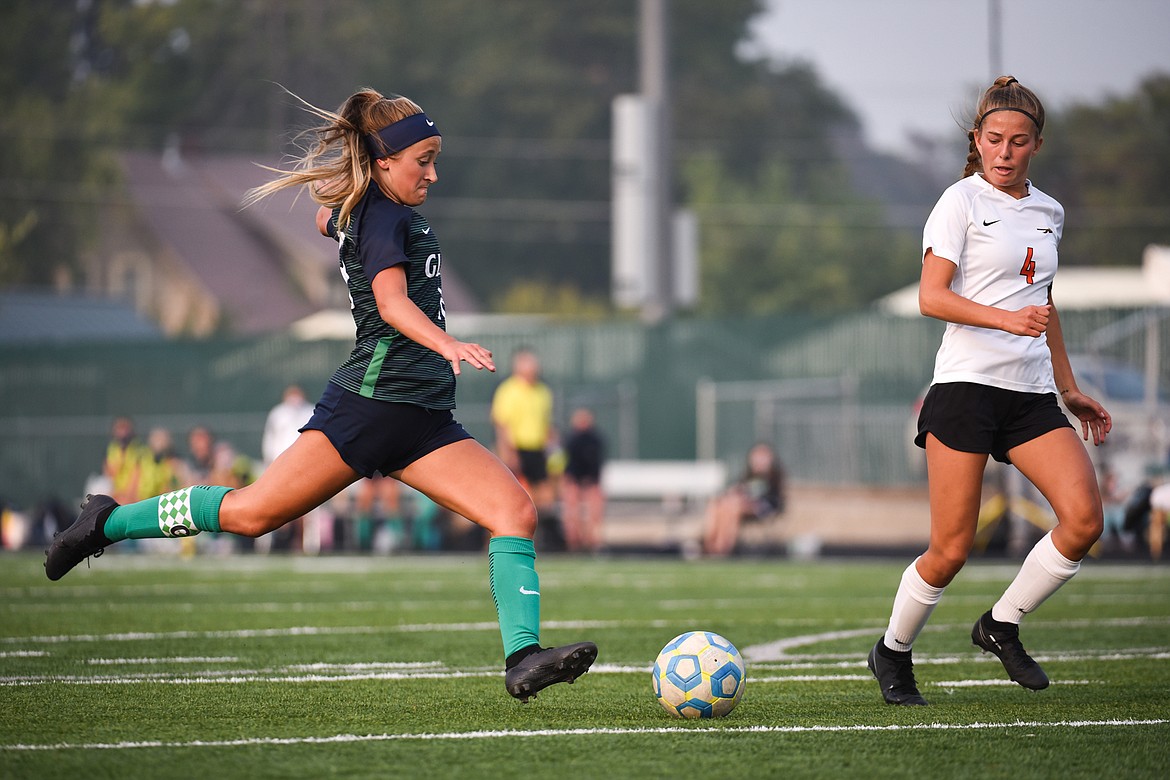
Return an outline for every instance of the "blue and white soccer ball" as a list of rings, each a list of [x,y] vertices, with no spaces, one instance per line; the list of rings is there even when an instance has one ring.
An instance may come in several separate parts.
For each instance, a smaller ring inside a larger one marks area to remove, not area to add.
[[[662,707],[674,717],[697,718],[722,717],[731,712],[742,697],[746,682],[744,662],[739,652],[731,642],[718,634],[706,631],[689,631],[676,637],[666,644],[656,659],[652,674],[653,691]]]

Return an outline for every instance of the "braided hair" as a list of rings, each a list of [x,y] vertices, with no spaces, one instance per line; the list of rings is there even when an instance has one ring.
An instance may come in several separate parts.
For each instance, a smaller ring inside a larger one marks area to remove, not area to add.
[[[976,108],[976,114],[968,132],[969,150],[964,170],[961,178],[969,177],[982,169],[982,161],[976,145],[975,135],[987,115],[996,111],[1007,110],[1019,112],[1031,119],[1036,128],[1038,138],[1042,133],[1045,120],[1045,111],[1042,103],[1032,90],[1025,87],[1014,77],[1005,75],[998,78],[983,94]]]

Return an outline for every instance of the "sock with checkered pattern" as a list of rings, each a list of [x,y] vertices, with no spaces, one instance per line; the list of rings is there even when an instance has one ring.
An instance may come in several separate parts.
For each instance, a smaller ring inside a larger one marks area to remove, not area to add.
[[[195,535],[203,531],[220,532],[219,509],[223,498],[232,488],[218,486],[194,486],[115,508],[107,518],[101,532],[112,542],[128,539],[155,538],[178,538]]]

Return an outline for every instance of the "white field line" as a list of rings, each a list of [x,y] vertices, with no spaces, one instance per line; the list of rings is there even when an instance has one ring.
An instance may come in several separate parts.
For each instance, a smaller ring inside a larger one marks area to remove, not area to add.
[[[256,669],[222,669],[177,672],[173,671],[86,675],[22,675],[0,676],[0,687],[26,687],[51,684],[76,685],[127,685],[147,683],[171,685],[276,683],[289,684],[335,682],[434,680],[499,677],[502,672],[496,667],[451,669],[438,662],[367,662],[338,664],[322,663],[302,664]],[[846,672],[831,674],[776,674],[784,671],[801,669],[849,669],[864,668],[864,663],[769,665],[759,669],[751,666],[748,678],[751,683],[782,683],[868,681],[872,675]],[[650,666],[598,664],[590,669],[590,674],[616,674],[649,675]],[[93,659],[101,664],[154,665],[169,667],[188,659],[162,659]],[[970,680],[928,683],[940,687],[972,687],[980,685],[1010,685],[1014,683],[997,680]],[[1092,684],[1094,681],[1058,681],[1063,684]]]
[[[320,737],[312,736],[286,738],[264,737],[229,740],[197,740],[182,742],[149,741],[102,743],[0,744],[0,750],[17,751],[114,750],[151,748],[176,749],[199,747],[217,748],[251,746],[320,745],[326,744],[405,741],[473,740],[545,737],[672,735],[689,735],[698,732],[734,735],[779,734],[934,731],[966,731],[1036,729],[1121,728],[1164,725],[1170,722],[1166,719],[1120,719],[1087,721],[1041,721],[981,722],[962,724],[935,723],[902,725],[871,725],[755,726],[733,727],[701,726],[631,727],[519,730],[492,730],[461,732],[398,734],[343,734]]]
[[[985,679],[981,680],[962,680],[933,682],[928,684],[942,688],[996,687],[1013,687],[1017,685],[1014,681],[1002,679]],[[1105,684],[1101,681],[1083,680],[1053,680],[1052,685],[1090,685]]]
[[[741,652],[746,659],[753,662],[784,661],[789,660],[789,650],[826,642],[864,637],[874,638],[881,635],[882,629],[863,628],[807,634],[784,638],[770,642],[741,647]],[[1028,626],[1069,628],[1076,627],[1125,627],[1163,625],[1170,622],[1170,617],[1138,617],[1094,620],[1029,621]],[[950,625],[927,626],[926,631],[937,632],[956,630],[960,626]],[[963,625],[963,631],[969,630],[969,625]],[[915,657],[915,664],[921,662]]]
[[[172,675],[164,673],[115,676],[95,676],[89,677],[62,675],[0,678],[0,687],[25,687],[47,684],[88,685],[127,685],[145,683],[173,685],[274,683],[288,684],[334,682],[385,681],[503,677],[503,671],[397,671],[338,674],[317,674],[283,675],[267,670],[235,670],[218,672],[210,671],[195,675]]]
[[[232,656],[212,657],[180,657],[148,658],[93,658],[85,660],[88,665],[103,666],[142,665],[150,666],[155,665],[196,664],[201,663],[231,663],[238,662],[240,658]]]
[[[371,635],[391,633],[498,631],[498,623],[494,621],[456,623],[425,623],[378,626],[299,626],[280,628],[207,631],[135,632],[101,634],[76,634],[0,637],[0,645],[29,644],[46,644],[210,638],[217,639],[277,637],[288,636]],[[868,628],[808,634],[741,648],[746,659],[753,661],[785,660],[789,649],[826,641],[880,635],[882,628]],[[660,619],[646,621],[622,620],[545,621],[541,627],[555,629],[578,629],[663,628],[678,631],[678,621]],[[1030,621],[1028,625],[1065,628],[1078,627],[1126,627],[1170,624],[1170,617],[1136,617],[1092,620]],[[928,625],[927,631],[939,632],[959,629],[968,630],[969,625]],[[809,619],[798,621],[776,620],[776,625],[820,622]]]
[[[499,631],[499,625],[495,620],[480,622],[405,624],[381,626],[341,626],[337,627],[303,626],[262,629],[242,629],[214,631],[129,632],[121,633],[32,636],[28,637],[0,637],[0,644],[44,644],[133,641],[168,639],[219,639],[330,635],[449,632]],[[544,621],[541,628],[562,629],[608,629],[635,626],[666,627],[670,624],[666,621]]]

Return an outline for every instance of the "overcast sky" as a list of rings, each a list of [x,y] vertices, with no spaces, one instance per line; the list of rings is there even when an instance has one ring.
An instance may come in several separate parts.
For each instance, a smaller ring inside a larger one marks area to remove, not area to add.
[[[824,82],[845,99],[863,121],[867,139],[879,150],[907,153],[906,130],[924,131],[932,135],[959,134],[954,117],[968,117],[979,92],[992,82],[988,0],[769,0],[773,10],[756,21],[757,42],[780,61],[803,60],[811,62]],[[1077,102],[1098,103],[1107,96],[1130,94],[1144,77],[1155,72],[1170,73],[1170,0],[999,0],[1001,69],[1036,90],[1050,112]]]

